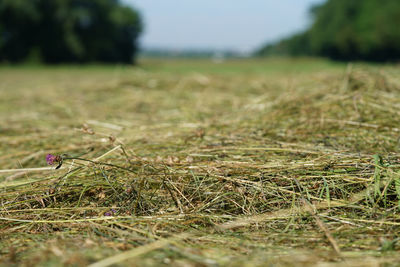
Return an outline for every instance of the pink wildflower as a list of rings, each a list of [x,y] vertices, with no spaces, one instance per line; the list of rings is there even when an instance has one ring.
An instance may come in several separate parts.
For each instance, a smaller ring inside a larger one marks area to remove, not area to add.
[[[46,160],[49,165],[53,165],[56,161],[57,163],[57,156],[50,154],[49,153],[46,157]]]
[[[58,155],[48,154],[47,153],[46,160],[49,165],[53,165],[53,164],[57,163],[60,165],[55,169],[57,169],[61,166],[62,162],[62,157]]]

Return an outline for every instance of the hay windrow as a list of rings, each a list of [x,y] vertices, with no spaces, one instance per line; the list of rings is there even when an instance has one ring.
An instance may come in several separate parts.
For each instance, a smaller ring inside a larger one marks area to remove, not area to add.
[[[400,112],[400,91],[399,68],[394,66],[332,65],[326,62],[302,60],[288,63],[282,60],[273,62],[250,61],[227,62],[214,66],[202,61],[158,63],[147,61],[138,68],[121,67],[77,68],[1,68],[0,113],[0,257],[3,264],[29,264],[78,265],[117,263],[123,265],[187,264],[211,266],[248,263],[252,265],[274,264],[278,266],[356,263],[392,264],[397,262],[400,200],[400,160],[399,156]],[[46,167],[45,156],[49,153],[80,157],[65,161],[60,169],[39,169]]]

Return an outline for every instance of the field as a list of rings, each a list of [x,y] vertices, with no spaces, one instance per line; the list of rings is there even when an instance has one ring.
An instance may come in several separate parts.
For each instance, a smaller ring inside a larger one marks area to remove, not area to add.
[[[202,60],[142,60],[138,67],[108,66],[0,67],[0,266],[155,266],[400,266],[400,67],[395,65],[342,64],[310,59],[272,59],[268,60],[234,60],[218,64]],[[49,167],[46,162],[46,154],[62,155],[63,161]]]

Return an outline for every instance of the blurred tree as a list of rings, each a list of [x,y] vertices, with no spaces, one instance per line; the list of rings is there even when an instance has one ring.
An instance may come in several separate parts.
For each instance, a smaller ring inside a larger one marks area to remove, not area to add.
[[[131,8],[124,6],[117,0],[0,0],[0,60],[15,62],[25,60],[33,53],[38,53],[41,60],[47,63],[76,62],[115,62],[132,63],[137,50],[137,39],[142,29],[141,19],[137,11]]]
[[[400,59],[400,31],[397,26],[400,25],[400,0],[329,0],[322,4],[314,7],[310,10],[314,18],[314,22],[310,28],[304,32],[271,45],[266,46],[259,50],[257,54],[260,55],[282,54],[287,55],[307,55],[324,56],[338,60],[359,60],[382,61],[392,61]]]
[[[354,27],[363,2],[358,0],[329,0],[325,4],[313,8],[312,11],[314,15],[315,21],[310,30],[310,39],[311,49],[315,54],[320,55],[327,56],[334,59],[346,59],[351,60],[359,58],[358,51],[358,39],[362,38]]]
[[[287,55],[292,56],[309,56],[313,54],[310,47],[309,33],[307,30],[306,32],[300,33],[288,38],[282,40],[276,43],[266,45],[256,52],[256,56],[272,55],[277,56],[283,56]]]

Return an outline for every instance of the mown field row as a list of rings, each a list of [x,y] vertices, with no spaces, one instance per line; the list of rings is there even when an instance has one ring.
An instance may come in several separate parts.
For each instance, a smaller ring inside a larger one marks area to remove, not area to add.
[[[397,66],[347,65],[307,59],[293,60],[240,60],[218,64],[205,61],[169,61],[145,60],[137,67],[117,66],[0,67],[0,258],[3,266],[39,264],[49,266],[69,265],[86,266],[134,265],[149,266],[160,264],[179,266],[252,266],[270,264],[281,266],[337,265],[346,264],[364,266],[395,265],[399,261],[400,159],[399,155],[400,125],[400,70]],[[59,155],[64,159],[58,169],[46,165],[46,154]]]

